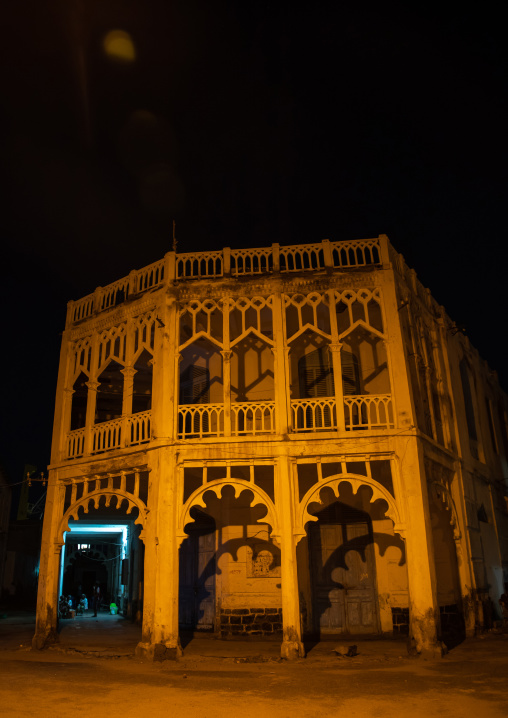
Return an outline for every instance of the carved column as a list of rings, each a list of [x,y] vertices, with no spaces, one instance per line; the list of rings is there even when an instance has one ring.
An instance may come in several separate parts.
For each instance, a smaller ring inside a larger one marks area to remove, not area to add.
[[[295,523],[295,499],[293,466],[290,459],[285,456],[279,458],[277,462],[276,501],[280,531],[281,565],[282,608],[283,628],[283,641],[281,647],[281,657],[288,659],[294,659],[305,655],[302,639],[296,549],[296,539],[294,531]]]
[[[223,358],[223,388],[224,410],[224,436],[231,436],[232,425],[231,412],[231,361],[233,352],[229,350],[225,350],[220,352]]]
[[[134,386],[134,378],[136,371],[133,366],[126,366],[124,369],[120,370],[124,377],[124,383],[122,407],[122,428],[121,441],[122,447],[128,446],[130,442],[129,423],[129,418],[132,413],[133,396]]]
[[[289,432],[291,424],[289,380],[289,354],[290,348],[286,347],[284,332],[284,311],[283,300],[281,294],[277,292],[273,296],[272,310],[273,314],[273,332],[275,345],[273,349],[274,357],[275,417],[276,432],[280,435],[284,435]]]
[[[332,356],[332,361],[334,380],[334,386],[336,406],[337,428],[340,431],[345,431],[345,414],[343,390],[342,378],[341,355],[342,344],[338,342],[328,345]]]
[[[95,422],[95,418],[97,397],[97,393],[100,383],[95,381],[90,381],[85,383],[88,389],[86,419],[85,431],[84,452],[85,455],[90,455],[93,449],[93,429]]]
[[[339,340],[338,328],[336,311],[335,290],[332,289],[327,291],[330,316],[330,323],[332,340],[329,346],[331,352],[334,381],[334,388],[336,404],[337,422],[337,427],[339,431],[345,431],[345,418],[343,388],[342,376],[341,355],[342,344]]]

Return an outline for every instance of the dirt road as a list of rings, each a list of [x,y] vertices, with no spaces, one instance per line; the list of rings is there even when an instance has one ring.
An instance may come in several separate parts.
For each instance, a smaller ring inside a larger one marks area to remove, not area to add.
[[[154,665],[133,657],[99,658],[64,644],[52,650],[34,652],[25,645],[13,649],[14,634],[10,631],[10,640],[0,652],[0,716],[66,717],[77,712],[99,718],[143,718],[164,716],[212,718],[219,717],[268,718],[305,718],[342,715],[352,718],[421,718],[429,716],[444,718],[506,718],[508,714],[508,634],[489,635],[466,641],[443,658],[429,661],[410,657],[397,648],[383,651],[372,642],[354,658],[337,657],[329,648],[312,649],[306,659],[291,663],[278,661],[274,649],[243,652],[240,645],[223,648],[224,642],[208,643],[206,650],[190,649],[181,661]]]

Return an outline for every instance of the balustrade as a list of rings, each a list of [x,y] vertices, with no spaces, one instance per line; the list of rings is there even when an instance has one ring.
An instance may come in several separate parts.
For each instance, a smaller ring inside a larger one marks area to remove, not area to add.
[[[91,454],[100,453],[122,447],[122,427],[123,419],[119,418],[109,421],[103,422],[96,424],[92,427],[92,443]]]
[[[192,404],[190,405],[180,405],[178,416],[178,435],[179,439],[199,438],[211,436],[224,436],[224,404]]]
[[[344,397],[345,426],[346,430],[367,429],[388,429],[394,427],[393,410],[391,395],[387,394],[381,395],[357,395]]]
[[[233,403],[231,406],[231,434],[235,436],[244,435],[251,435],[273,433],[275,429],[275,404],[272,402],[247,402],[245,403]]]
[[[67,437],[66,448],[66,458],[70,459],[77,458],[83,455],[84,451],[85,437],[85,429],[81,428],[70,432]]]
[[[292,421],[293,431],[298,432],[305,432],[328,431],[337,429],[337,419],[336,402],[334,398],[320,398],[316,399],[300,399],[291,401]]]
[[[128,417],[128,445],[136,445],[150,441],[151,433],[151,411],[144,411],[132,415]]]

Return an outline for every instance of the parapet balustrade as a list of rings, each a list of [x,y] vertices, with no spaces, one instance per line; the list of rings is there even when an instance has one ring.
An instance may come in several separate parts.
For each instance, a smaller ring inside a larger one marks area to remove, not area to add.
[[[211,252],[177,254],[171,251],[162,259],[140,270],[134,270],[126,277],[120,279],[105,287],[99,287],[92,293],[76,301],[69,302],[68,308],[67,325],[75,323],[118,305],[126,299],[160,287],[178,280],[194,280],[227,277],[252,276],[277,272],[288,273],[323,270],[329,268],[355,269],[389,262],[387,238],[379,238],[334,242],[323,240],[319,243],[285,246],[273,244],[269,247],[233,250],[229,248]]]

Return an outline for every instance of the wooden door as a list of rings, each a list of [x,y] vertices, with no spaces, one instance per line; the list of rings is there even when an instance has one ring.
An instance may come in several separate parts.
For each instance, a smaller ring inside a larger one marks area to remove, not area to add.
[[[310,536],[313,589],[313,606],[315,629],[321,633],[346,633],[350,634],[373,633],[378,631],[376,600],[373,544],[367,523],[340,524],[319,524],[311,526]],[[365,552],[365,562],[358,548]]]

